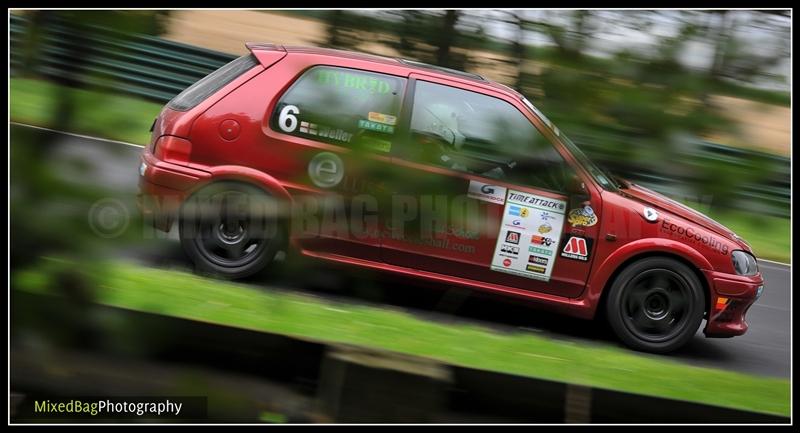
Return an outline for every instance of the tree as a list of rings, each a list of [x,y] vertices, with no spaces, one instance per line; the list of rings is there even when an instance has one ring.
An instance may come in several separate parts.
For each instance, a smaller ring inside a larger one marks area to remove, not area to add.
[[[789,11],[747,11],[712,10],[705,11],[706,19],[703,27],[705,39],[713,48],[713,61],[707,74],[712,81],[733,80],[751,84],[755,79],[768,73],[769,69],[778,65],[790,56],[790,41],[788,37],[791,25]],[[758,30],[759,39],[753,41],[754,30]]]

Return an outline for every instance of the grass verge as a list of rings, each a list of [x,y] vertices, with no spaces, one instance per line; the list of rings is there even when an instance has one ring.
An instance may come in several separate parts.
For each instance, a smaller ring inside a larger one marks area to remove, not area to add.
[[[753,376],[726,371],[691,366],[661,357],[645,355],[610,346],[579,345],[569,342],[553,340],[525,332],[503,333],[474,325],[444,324],[421,319],[400,310],[333,302],[301,294],[275,292],[244,285],[208,279],[182,272],[154,269],[123,263],[104,264],[101,272],[91,274],[96,281],[95,302],[118,307],[309,339],[373,347],[435,359],[452,364],[597,387],[789,416],[789,380]],[[51,270],[54,265],[90,269],[76,263],[60,263],[48,260],[34,270],[16,272],[11,282],[14,289],[47,294],[60,294],[58,282]]]

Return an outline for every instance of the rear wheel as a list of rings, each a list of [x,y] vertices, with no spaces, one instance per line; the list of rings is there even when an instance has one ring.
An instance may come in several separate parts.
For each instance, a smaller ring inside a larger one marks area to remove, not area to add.
[[[180,236],[182,247],[194,263],[198,271],[232,279],[250,276],[264,269],[273,259],[284,243],[284,235],[277,212],[277,201],[259,188],[243,183],[226,181],[213,184],[192,195],[181,208],[180,223]]]
[[[611,287],[606,303],[607,320],[619,338],[627,345],[638,350],[657,353],[665,353],[673,351],[686,344],[695,334],[703,318],[704,306],[703,286],[693,271],[686,265],[674,259],[663,257],[649,257],[633,263],[627,267],[618,275]]]

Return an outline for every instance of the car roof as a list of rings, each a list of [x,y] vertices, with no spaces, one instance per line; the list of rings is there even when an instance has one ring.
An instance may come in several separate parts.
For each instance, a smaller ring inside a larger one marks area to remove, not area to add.
[[[465,80],[508,93],[518,98],[524,97],[521,93],[510,87],[487,79],[481,75],[425,63],[407,59],[363,53],[352,51],[328,48],[308,46],[280,45],[268,43],[246,43],[249,50],[280,50],[290,53],[301,53],[355,59],[396,66],[404,67],[412,71],[431,73],[437,75]]]

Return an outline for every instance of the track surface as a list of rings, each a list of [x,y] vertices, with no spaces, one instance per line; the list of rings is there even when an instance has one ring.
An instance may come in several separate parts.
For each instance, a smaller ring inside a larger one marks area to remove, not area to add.
[[[411,284],[406,280],[364,273],[358,270],[333,268],[329,265],[316,263],[311,273],[307,267],[301,275],[286,272],[257,280],[251,279],[247,283],[275,290],[302,291],[312,295],[353,303],[364,303],[402,309],[425,319],[446,322],[479,324],[504,332],[537,332],[552,338],[572,341],[578,344],[620,345],[608,329],[593,322],[578,320],[535,310],[508,300],[489,298],[471,291],[425,287]],[[748,312],[749,331],[743,336],[729,339],[706,339],[700,331],[687,346],[668,357],[686,363],[754,374],[789,378],[791,372],[791,321],[790,266],[762,261],[759,265],[765,279],[765,294]],[[137,188],[139,146],[11,124],[11,153],[18,144],[14,133],[45,135],[54,142],[53,151],[45,161],[66,177],[80,176],[82,182],[105,185],[135,213],[134,199]],[[147,265],[189,270],[192,264],[182,254],[173,231],[166,239],[153,239],[152,246],[121,251],[119,255],[142,261]],[[75,160],[81,161],[80,172],[76,172]]]

